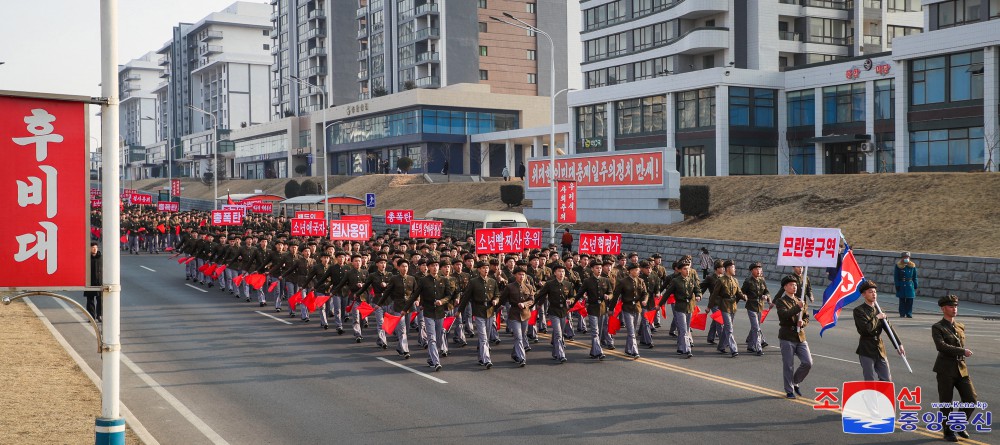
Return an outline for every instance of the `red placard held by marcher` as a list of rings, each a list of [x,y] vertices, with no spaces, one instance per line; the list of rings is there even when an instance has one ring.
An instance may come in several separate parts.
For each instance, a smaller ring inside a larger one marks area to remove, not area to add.
[[[172,202],[161,201],[157,203],[157,210],[160,212],[179,212],[179,202]]]
[[[576,224],[577,220],[577,189],[575,180],[569,180],[557,179],[556,184],[557,209],[556,214],[557,215],[556,222],[559,224]]]
[[[91,208],[102,208],[102,199],[97,198],[99,199],[92,199],[90,200],[91,206]]]
[[[86,121],[87,105],[81,102],[25,97],[0,96],[0,149],[6,158],[0,166],[0,205],[7,212],[0,235],[0,256],[3,266],[0,270],[0,290],[28,289],[43,290],[71,290],[88,286],[89,249],[87,243],[89,215],[89,159]]]
[[[348,220],[334,220],[330,222],[330,239],[335,240],[366,241],[370,239],[372,234],[372,226],[370,221]]]
[[[243,212],[239,210],[212,210],[212,219],[211,224],[215,226],[238,226],[243,224]]]
[[[622,234],[618,233],[588,233],[584,232],[579,234],[579,252],[582,254],[599,255],[617,255],[621,253]]]
[[[541,229],[523,228],[494,228],[490,229],[475,229],[476,254],[517,253],[522,252],[526,249],[539,248],[531,246],[540,246],[541,240]]]
[[[372,216],[365,214],[360,214],[358,215],[342,215],[340,219],[342,220],[355,221],[366,221],[370,226],[372,222]]]
[[[256,213],[273,213],[273,203],[256,201],[249,203],[251,212]]]
[[[385,222],[389,225],[409,225],[413,219],[414,214],[414,210],[386,210],[385,215]]]
[[[320,211],[296,211],[294,217],[294,218],[307,219],[324,219],[324,213],[321,209]]]
[[[290,234],[293,236],[306,236],[310,237],[317,236],[325,236],[327,232],[326,222],[322,219],[300,218],[293,218],[291,221],[291,229]]]
[[[410,238],[430,238],[434,239],[441,238],[443,221],[425,220],[413,220],[410,222],[409,233]]]
[[[172,179],[171,182],[171,196],[180,196],[181,194],[181,184],[179,179]]]
[[[131,193],[129,199],[129,204],[134,205],[151,205],[153,204],[151,195],[140,193]]]

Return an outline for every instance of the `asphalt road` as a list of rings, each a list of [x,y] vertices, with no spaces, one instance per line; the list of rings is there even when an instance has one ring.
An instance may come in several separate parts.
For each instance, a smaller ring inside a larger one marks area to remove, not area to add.
[[[839,325],[820,338],[814,324],[807,332],[814,360],[813,370],[802,386],[805,397],[790,401],[783,396],[776,316],[764,323],[765,335],[772,345],[761,358],[745,353],[736,358],[717,354],[701,332],[695,331],[695,357],[689,361],[675,355],[675,344],[663,328],[654,335],[655,349],[641,349],[642,360],[626,359],[621,346],[602,363],[588,359],[588,342],[568,342],[568,363],[560,365],[550,360],[550,349],[544,338],[528,356],[528,367],[518,369],[509,359],[511,340],[507,336],[491,353],[496,366],[488,371],[476,364],[475,346],[453,348],[440,373],[428,372],[425,352],[414,346],[411,360],[403,360],[391,349],[376,349],[373,326],[363,344],[355,344],[349,333],[322,330],[317,322],[270,318],[273,306],[261,308],[214,289],[188,287],[182,267],[165,256],[122,255],[123,325],[122,401],[161,444],[230,443],[234,444],[411,443],[467,443],[474,441],[609,443],[818,443],[925,443],[938,441],[939,434],[901,432],[880,436],[852,436],[842,433],[840,412],[812,409],[815,387],[836,386],[862,377],[856,354],[857,336],[847,307]],[[895,354],[889,359],[896,386],[923,386],[922,410],[929,411],[936,393],[932,367],[935,355],[929,328],[941,315],[931,299],[918,299],[914,319],[891,318],[906,347],[913,371],[911,375]],[[963,302],[959,318],[967,325],[968,345],[976,354],[968,361],[981,402],[998,401],[1000,373],[1000,321],[982,318],[1000,315],[1000,308]],[[51,299],[31,299],[99,376],[101,369],[93,335],[66,307]],[[744,310],[736,318],[735,337],[741,343],[749,328]],[[978,443],[1000,443],[1000,433],[973,433]],[[880,295],[884,309],[892,315],[895,297]],[[425,374],[415,373],[391,364],[398,363]],[[618,334],[616,344],[624,345],[623,333]],[[82,294],[70,294],[83,303]]]

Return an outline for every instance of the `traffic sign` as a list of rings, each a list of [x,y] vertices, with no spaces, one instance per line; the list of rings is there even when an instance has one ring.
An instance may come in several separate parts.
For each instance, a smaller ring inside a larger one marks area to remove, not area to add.
[[[375,193],[366,193],[366,208],[375,208],[376,206],[376,202]]]

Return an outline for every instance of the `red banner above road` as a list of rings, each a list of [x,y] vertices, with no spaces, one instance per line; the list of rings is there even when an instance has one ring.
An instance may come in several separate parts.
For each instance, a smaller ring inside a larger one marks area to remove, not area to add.
[[[664,185],[663,164],[663,151],[642,153],[601,155],[556,159],[556,179],[576,180],[579,188],[590,187],[660,186]],[[549,187],[549,160],[529,160],[527,184],[529,188]]]
[[[171,196],[180,196],[181,194],[181,184],[179,179],[172,179],[171,182]]]

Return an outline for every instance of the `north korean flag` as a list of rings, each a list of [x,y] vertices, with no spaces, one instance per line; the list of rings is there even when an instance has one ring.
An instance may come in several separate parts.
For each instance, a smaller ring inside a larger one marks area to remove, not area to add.
[[[836,326],[839,314],[842,308],[860,298],[859,286],[866,280],[856,260],[850,247],[848,246],[836,276],[824,292],[822,308],[814,312],[814,318],[821,326],[820,336],[827,329]]]

